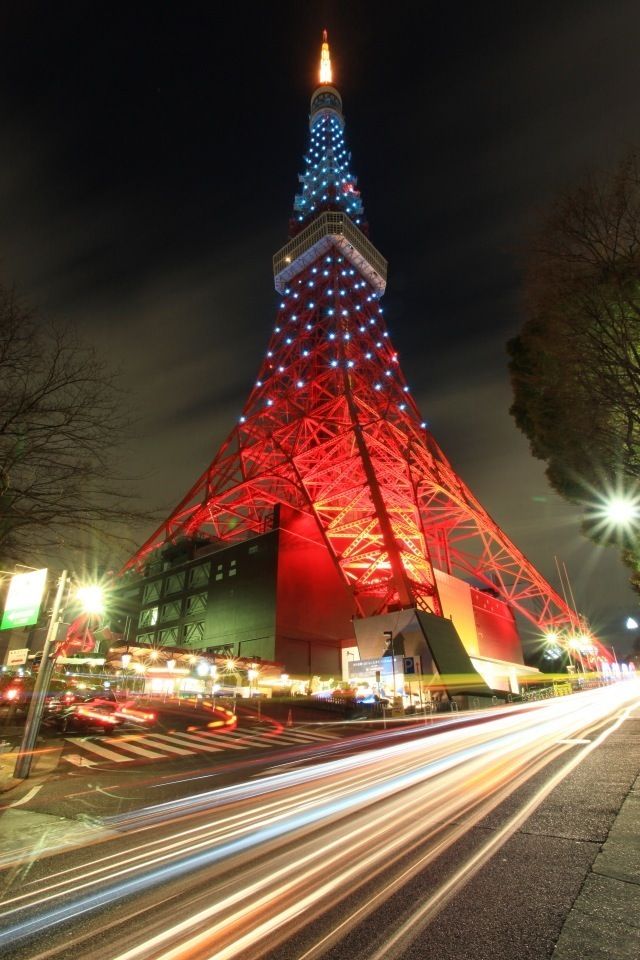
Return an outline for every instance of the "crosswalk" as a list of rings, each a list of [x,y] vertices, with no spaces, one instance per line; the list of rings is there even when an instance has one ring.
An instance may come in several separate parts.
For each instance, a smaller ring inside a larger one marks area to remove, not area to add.
[[[331,742],[338,739],[338,735],[324,731],[298,730],[269,731],[253,729],[219,733],[202,729],[185,732],[158,733],[153,732],[112,737],[65,738],[65,743],[73,746],[66,747],[62,755],[62,760],[79,767],[92,767],[105,762],[123,763],[144,760],[166,760],[195,755],[199,753],[211,754],[228,752],[231,756],[237,751],[306,745],[313,743]]]

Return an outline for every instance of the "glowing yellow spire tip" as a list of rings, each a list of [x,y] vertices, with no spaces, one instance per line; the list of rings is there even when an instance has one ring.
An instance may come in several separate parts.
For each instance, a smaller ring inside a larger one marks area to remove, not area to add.
[[[332,72],[329,47],[326,28],[323,32],[323,41],[321,49],[320,74],[320,85],[325,83],[329,84],[332,83]]]

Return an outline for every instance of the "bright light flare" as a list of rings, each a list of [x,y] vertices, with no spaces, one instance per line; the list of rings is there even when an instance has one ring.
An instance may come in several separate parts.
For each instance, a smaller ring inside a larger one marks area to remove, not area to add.
[[[599,495],[590,506],[586,514],[587,519],[594,524],[594,530],[598,535],[611,537],[634,533],[640,528],[640,494],[637,489],[625,490],[618,488]]]
[[[102,615],[105,610],[105,596],[104,589],[98,584],[79,585],[75,592],[76,598],[85,613],[93,615]]]
[[[623,497],[615,497],[606,504],[605,509],[605,516],[617,525],[625,526],[635,522],[640,517],[640,509],[637,500]]]

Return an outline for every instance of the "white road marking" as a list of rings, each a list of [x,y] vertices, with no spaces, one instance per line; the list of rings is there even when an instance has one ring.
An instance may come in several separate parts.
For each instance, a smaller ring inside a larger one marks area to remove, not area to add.
[[[270,734],[263,730],[260,734],[240,731],[217,733],[202,729],[198,734],[175,731],[170,734],[152,733],[126,738],[113,737],[104,739],[105,747],[89,739],[81,740],[66,738],[68,742],[73,742],[77,749],[84,749],[105,759],[117,762],[131,762],[137,756],[149,759],[170,759],[170,755],[179,756],[192,756],[198,752],[223,752],[227,750],[242,750],[292,745],[302,745],[336,739],[330,734],[315,734],[302,731],[286,731],[276,734]],[[98,761],[87,758],[78,753],[71,753],[61,758],[77,767],[93,767]]]
[[[326,735],[319,735],[303,733],[286,733],[280,733],[269,736],[269,740],[273,742],[284,741],[290,740],[288,741],[295,743],[307,743],[318,742],[322,740],[331,740],[335,739]]]
[[[255,736],[250,734],[240,733],[234,733],[232,737],[243,741],[253,747],[267,748],[270,746],[270,742],[265,742],[263,737]]]
[[[203,731],[201,735],[209,740],[212,740],[218,743],[222,743],[227,748],[237,750],[241,750],[246,749],[245,745],[234,743],[230,739],[232,735],[231,733],[221,734]]]
[[[163,757],[163,754],[156,751],[152,751],[139,746],[127,739],[109,738],[104,741],[111,746],[116,746],[125,751],[128,751],[135,754],[135,755],[151,759],[157,759]]]
[[[157,749],[164,750],[177,755],[193,755],[193,751],[184,749],[183,745],[179,746],[174,745],[182,742],[168,735],[156,734],[143,737],[139,742]]]
[[[79,742],[71,738],[66,738],[68,742],[74,743],[78,747],[85,749],[107,759],[117,762],[130,762],[132,758],[123,755],[107,749],[97,744],[87,740]]]
[[[40,784],[33,787],[25,796],[18,800],[13,803],[6,805],[8,807],[16,807],[21,805],[27,802],[42,788],[43,784]]]
[[[197,744],[198,749],[208,752],[222,752],[222,748],[209,745],[205,739],[191,734],[177,732],[172,735],[178,739],[180,743],[185,739],[189,745],[196,746]]]
[[[96,765],[96,761],[91,760],[78,754],[64,754],[62,759],[75,765],[83,767],[91,767]]]

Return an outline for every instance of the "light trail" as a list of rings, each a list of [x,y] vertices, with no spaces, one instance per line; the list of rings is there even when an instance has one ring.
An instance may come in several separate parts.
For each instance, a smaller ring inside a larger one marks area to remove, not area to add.
[[[366,907],[342,922],[303,956],[314,957],[418,871],[439,856],[529,776],[568,750],[576,754],[563,769],[571,769],[594,744],[576,750],[574,741],[639,698],[638,685],[630,682],[552,700],[482,714],[483,722],[469,726],[445,725],[423,737],[415,728],[402,736],[372,738],[375,748],[335,759],[332,755],[307,766],[153,805],[106,821],[107,830],[131,841],[126,851],[109,852],[109,843],[84,855],[85,862],[55,870],[0,905],[0,948],[31,940],[40,932],[115,905],[123,917],[108,947],[96,948],[95,928],[91,935],[91,955],[110,960],[223,960],[261,955],[266,942],[270,948],[376,877],[379,891]],[[149,902],[144,938],[127,929],[126,917],[139,912],[146,897]],[[476,870],[507,836],[495,836],[477,860]],[[414,918],[413,930],[430,921],[435,901]],[[397,931],[388,956],[410,936],[409,927]],[[452,895],[464,879],[460,870],[448,886],[446,896]],[[162,917],[154,916],[152,903],[163,898]],[[63,947],[39,955],[56,957]]]

